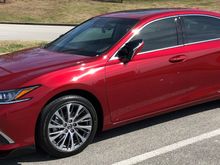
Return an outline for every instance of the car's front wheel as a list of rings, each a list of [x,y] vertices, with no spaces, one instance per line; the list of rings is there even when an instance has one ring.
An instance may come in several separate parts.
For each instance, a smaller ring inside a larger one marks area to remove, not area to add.
[[[97,115],[95,109],[90,101],[83,97],[79,96],[64,96],[55,100],[50,103],[43,109],[39,122],[37,133],[38,138],[37,145],[45,151],[50,155],[54,157],[60,157],[58,158],[74,155],[80,152],[89,145],[89,144],[93,139],[96,133],[98,124],[98,120]]]

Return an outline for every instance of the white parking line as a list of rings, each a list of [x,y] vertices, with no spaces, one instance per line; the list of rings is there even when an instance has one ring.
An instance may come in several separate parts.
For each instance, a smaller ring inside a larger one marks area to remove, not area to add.
[[[154,157],[170,152],[186,146],[200,141],[214,137],[220,135],[220,129],[219,129],[206,133],[181,141],[175,143],[158,149],[142,154],[119,162],[114,163],[113,165],[133,165],[141,162]]]

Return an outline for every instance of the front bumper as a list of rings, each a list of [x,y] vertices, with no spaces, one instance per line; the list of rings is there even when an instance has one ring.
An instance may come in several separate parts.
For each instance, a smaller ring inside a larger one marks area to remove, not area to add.
[[[6,151],[13,150],[17,148],[33,145],[35,142],[35,128],[38,116],[42,107],[42,105],[37,102],[32,101],[34,100],[30,100],[24,102],[6,105],[0,105],[0,152]]]

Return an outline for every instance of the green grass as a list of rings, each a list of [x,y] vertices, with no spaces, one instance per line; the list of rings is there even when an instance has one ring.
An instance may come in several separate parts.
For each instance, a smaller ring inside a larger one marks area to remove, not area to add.
[[[40,46],[44,44],[45,44],[45,42],[33,41],[0,41],[0,54],[9,53],[7,52],[12,52],[20,50],[27,48]]]
[[[9,2],[5,4],[0,4],[0,21],[9,22],[39,23],[65,23],[76,24],[94,16],[105,13],[110,12],[129,9],[148,8],[174,7],[200,8],[203,9],[215,11],[220,11],[220,0],[126,0],[122,3],[118,3],[102,2],[91,0],[6,0]]]
[[[82,22],[89,18],[97,15],[115,11],[135,9],[152,8],[175,7],[198,8],[215,11],[220,11],[220,0],[126,0],[122,3],[118,3],[102,2],[91,0],[5,0],[8,2],[5,4],[0,4],[0,22],[11,22],[34,23],[58,23],[77,24]],[[26,48],[38,46],[42,44],[42,42],[6,41],[0,41],[0,54],[8,52],[11,52]]]

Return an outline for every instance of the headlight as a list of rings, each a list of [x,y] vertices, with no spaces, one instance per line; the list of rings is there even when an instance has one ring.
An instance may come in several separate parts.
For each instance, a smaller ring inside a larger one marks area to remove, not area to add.
[[[24,88],[12,90],[2,91],[0,91],[0,104],[8,104],[20,102],[29,100],[32,98],[22,98],[23,96],[32,91],[38,87],[40,86],[33,86],[31,87]]]

